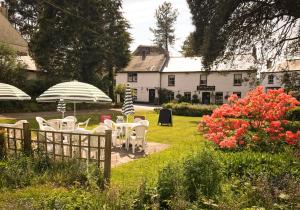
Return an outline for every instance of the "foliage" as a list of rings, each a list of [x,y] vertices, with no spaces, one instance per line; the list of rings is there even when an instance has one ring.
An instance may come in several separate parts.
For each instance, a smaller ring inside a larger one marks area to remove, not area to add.
[[[15,25],[23,36],[24,37],[29,41],[31,37],[36,29],[38,15],[38,11],[39,7],[38,0],[5,0],[9,7],[8,8],[8,17],[10,22]]]
[[[0,43],[0,82],[5,83],[6,83],[20,87],[22,87],[24,83],[25,76],[25,72],[24,70],[25,66],[18,62],[16,52],[7,45],[3,44]]]
[[[186,57],[192,57],[197,55],[194,49],[195,44],[193,33],[191,33],[186,39],[183,44],[181,48],[181,53]]]
[[[300,108],[299,106],[295,108],[289,111],[288,110],[287,116],[287,120],[298,121],[300,121]]]
[[[195,154],[191,156],[186,160],[185,159],[183,167],[184,173],[184,184],[186,187],[186,193],[188,198],[192,201],[196,200],[198,195],[203,195],[211,198],[219,193],[220,188],[221,176],[221,166],[216,157],[209,150],[205,149],[205,150]]]
[[[200,103],[200,101],[197,94],[194,94],[192,97],[192,102],[193,104]]]
[[[207,105],[193,104],[182,102],[184,103],[171,103],[163,104],[163,108],[165,108],[172,109],[172,113],[175,115],[186,116],[196,116],[200,117],[204,115],[207,115],[212,114],[213,110],[217,108],[217,106],[215,105]]]
[[[130,56],[129,45],[131,39],[127,30],[129,26],[122,14],[121,9],[121,0],[99,0],[77,1],[68,0],[62,1],[57,0],[49,2],[32,0],[20,1],[13,1],[7,0],[9,7],[10,19],[19,26],[23,34],[30,36],[29,49],[37,64],[44,70],[46,70],[52,83],[56,83],[62,81],[76,79],[85,82],[91,83],[99,87],[104,86],[103,83],[108,86],[109,94],[113,99],[113,80],[115,72],[127,65]]]
[[[117,84],[115,88],[115,94],[119,94],[120,95],[120,99],[122,103],[123,102],[125,97],[126,85],[124,84]]]
[[[178,10],[177,9],[173,9],[171,2],[166,2],[166,1],[161,5],[160,5],[155,14],[156,22],[156,28],[150,28],[150,30],[154,35],[154,41],[157,45],[162,46],[163,46],[167,53],[169,50],[169,45],[173,45],[175,41],[175,36],[174,34],[175,30],[174,25],[177,19],[178,14]]]
[[[299,47],[299,34],[298,25],[300,5],[298,2],[291,0],[276,1],[270,0],[262,1],[246,0],[214,0],[210,1],[202,0],[187,0],[192,16],[193,22],[196,28],[195,32],[190,36],[194,36],[193,49],[197,55],[202,55],[204,59],[203,63],[207,68],[215,60],[228,52],[250,53],[254,45],[260,46],[266,54],[268,53],[277,55],[281,53],[284,46],[288,45],[287,49],[291,51],[296,51]]]
[[[170,97],[173,95],[173,91],[163,88],[161,88],[158,90],[159,98],[159,103],[161,104],[170,102],[172,98]]]
[[[247,96],[239,100],[236,95],[232,95],[228,100],[230,104],[225,104],[215,110],[211,116],[204,116],[198,128],[206,133],[206,137],[221,147],[230,149],[242,147],[256,147],[262,149],[268,149],[273,150],[284,143],[296,146],[300,144],[300,132],[294,133],[288,130],[284,130],[283,125],[288,123],[284,119],[288,111],[294,108],[299,103],[296,99],[289,95],[285,94],[283,89],[275,90],[270,90],[266,93],[264,93],[264,89],[261,85],[254,90],[249,92]]]
[[[51,182],[61,186],[68,186],[77,185],[85,187],[92,187],[97,188],[103,186],[103,182],[102,173],[99,168],[93,165],[89,165],[85,163],[76,160],[72,160],[63,162],[53,162],[50,158],[46,157],[39,157],[34,159],[21,155],[14,158],[10,158],[6,161],[0,163],[0,188],[20,188],[34,184],[42,184],[47,182]]]

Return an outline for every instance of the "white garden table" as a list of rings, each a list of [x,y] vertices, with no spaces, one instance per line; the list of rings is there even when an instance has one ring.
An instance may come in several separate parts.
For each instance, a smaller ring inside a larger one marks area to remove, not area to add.
[[[121,129],[125,128],[125,135],[126,145],[126,149],[129,150],[129,138],[128,133],[129,135],[129,129],[130,129],[138,125],[141,125],[138,123],[131,123],[124,122],[120,123],[115,123],[116,127]]]

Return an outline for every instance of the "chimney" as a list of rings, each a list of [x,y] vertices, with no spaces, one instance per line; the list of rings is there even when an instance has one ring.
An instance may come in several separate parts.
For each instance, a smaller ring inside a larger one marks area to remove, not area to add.
[[[144,49],[142,52],[142,60],[145,60],[146,56],[146,51]]]
[[[272,66],[272,61],[271,60],[267,60],[267,69],[270,69]]]
[[[4,17],[8,18],[8,11],[6,6],[4,2],[2,1],[0,5],[0,12]]]

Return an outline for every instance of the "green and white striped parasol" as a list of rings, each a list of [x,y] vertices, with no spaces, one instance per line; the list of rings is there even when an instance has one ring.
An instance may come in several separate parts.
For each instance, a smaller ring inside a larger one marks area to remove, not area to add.
[[[134,108],[133,104],[131,88],[129,84],[126,85],[125,97],[124,102],[122,108],[122,113],[127,116],[131,114],[134,114]]]
[[[18,88],[14,86],[8,84],[2,83],[0,83],[0,99],[1,101],[14,100],[29,100],[32,98],[24,92]]]

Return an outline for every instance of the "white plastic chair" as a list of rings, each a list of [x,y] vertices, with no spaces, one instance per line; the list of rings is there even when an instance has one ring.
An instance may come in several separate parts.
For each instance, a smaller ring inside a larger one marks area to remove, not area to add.
[[[134,121],[134,123],[137,123],[143,119],[139,118],[135,118]]]
[[[44,126],[43,129],[43,131],[38,132],[39,137],[39,141],[41,141],[46,142],[44,143],[40,142],[38,143],[42,146],[45,146],[45,143],[47,144],[47,152],[49,153],[53,153],[53,149],[55,146],[55,154],[61,155],[62,153],[62,148],[60,144],[62,139],[62,135],[59,133],[52,133],[57,131],[52,127],[50,126]],[[68,142],[65,140],[63,140],[63,144],[65,144]],[[58,143],[54,145],[53,143]]]
[[[112,142],[113,146],[117,146],[117,140],[119,139],[118,145],[120,145],[121,144],[120,137],[121,130],[118,129],[116,125],[112,120],[107,119],[105,120],[104,121],[104,125],[108,127],[107,128],[112,130]]]
[[[56,119],[51,119],[46,121],[47,125],[48,126],[49,126],[55,129],[56,130],[60,130],[62,125],[61,126],[61,121]]]
[[[132,152],[135,153],[135,148],[136,144],[140,142],[141,143],[137,145],[141,145],[143,149],[143,151],[145,151],[146,139],[146,132],[148,127],[144,125],[137,125],[132,128],[134,132],[134,134],[130,135],[129,142],[130,143],[132,144]]]
[[[65,117],[62,121],[61,130],[70,130],[68,131],[74,130],[76,129],[76,125],[77,119],[75,116],[69,116]]]
[[[76,127],[77,125],[77,128],[84,127],[84,129],[86,129],[88,125],[91,118],[88,118],[86,121],[77,123]]]
[[[142,120],[138,121],[138,124],[144,125],[148,127],[149,127],[149,121],[147,120]]]
[[[117,116],[116,123],[121,123],[125,122],[124,117],[125,116]]]
[[[46,120],[44,118],[40,117],[36,117],[36,121],[38,122],[39,128],[40,130],[44,130],[44,126],[48,126],[48,124]]]
[[[26,120],[20,120],[18,121],[11,126],[12,129],[9,129],[9,140],[10,146],[12,143],[15,147],[17,144],[17,148],[20,148],[21,146],[22,137],[23,137],[22,131],[21,129],[23,128],[23,124],[29,122]],[[15,128],[17,129],[14,129]]]

